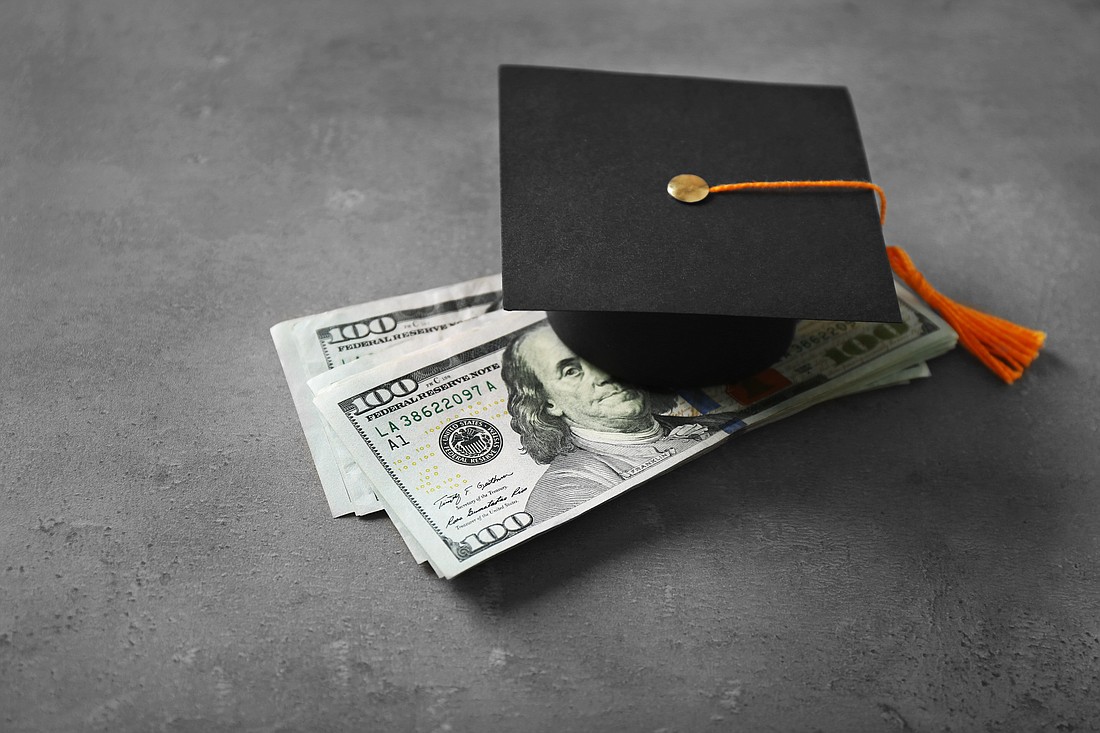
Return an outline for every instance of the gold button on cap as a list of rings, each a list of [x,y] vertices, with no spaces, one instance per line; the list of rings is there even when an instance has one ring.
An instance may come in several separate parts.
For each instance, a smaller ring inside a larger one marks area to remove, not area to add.
[[[690,174],[681,174],[672,178],[667,185],[667,191],[673,198],[686,203],[694,203],[705,199],[709,193],[709,184],[698,176]]]

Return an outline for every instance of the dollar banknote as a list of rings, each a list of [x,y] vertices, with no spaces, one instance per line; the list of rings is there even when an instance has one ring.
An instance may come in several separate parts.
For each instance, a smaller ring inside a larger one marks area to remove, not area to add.
[[[316,411],[306,382],[311,378],[362,358],[372,356],[394,348],[415,349],[442,339],[451,326],[499,307],[501,292],[500,275],[494,275],[416,293],[383,299],[282,322],[272,327],[271,332],[332,516],[370,513],[382,509],[368,480]]]
[[[555,335],[540,312],[490,313],[452,331],[446,341],[411,353],[393,354],[374,367],[320,387],[313,402],[372,484],[382,504],[440,576],[451,577],[583,513],[749,429],[756,428],[854,390],[896,381],[897,375],[920,376],[923,362],[954,347],[956,335],[945,323],[899,287],[902,323],[801,322],[788,354],[769,369],[733,385],[657,393],[622,384],[569,351]]]
[[[383,365],[399,356],[415,351],[414,344],[410,342],[391,347],[343,364],[308,380],[311,392],[315,393],[353,374]],[[859,392],[907,383],[915,379],[924,378],[930,375],[927,365],[922,362],[898,370],[873,381],[853,385],[848,389],[836,392],[837,397]],[[371,485],[370,481],[351,455],[329,431],[330,446],[346,486],[363,488]],[[381,507],[396,527],[417,562],[425,562],[427,555],[400,519],[380,500],[376,499],[370,508]],[[449,333],[449,337],[458,337],[467,330],[479,328],[492,319],[477,317],[458,325]],[[357,505],[356,514],[364,514],[361,508]]]

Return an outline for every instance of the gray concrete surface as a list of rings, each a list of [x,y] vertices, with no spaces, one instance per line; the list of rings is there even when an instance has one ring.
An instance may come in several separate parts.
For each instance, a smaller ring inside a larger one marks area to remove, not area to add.
[[[0,2],[0,729],[5,731],[408,730],[431,731],[1075,731],[1100,729],[1100,484],[1097,479],[1100,242],[1098,236],[1100,6],[1093,2],[625,2],[437,2],[140,0]],[[416,567],[385,520],[330,519],[266,329],[285,318],[486,274],[499,269],[495,67],[504,61],[850,86],[858,109],[874,177],[891,195],[888,241],[905,246],[942,290],[1050,332],[1050,346],[1023,381],[1008,389],[960,352],[937,361],[933,380],[827,405],[740,440],[451,583]]]

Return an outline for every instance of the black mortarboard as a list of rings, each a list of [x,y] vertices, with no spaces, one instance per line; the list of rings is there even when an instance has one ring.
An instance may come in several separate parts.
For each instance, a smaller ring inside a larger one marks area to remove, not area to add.
[[[728,383],[767,367],[787,351],[797,319],[899,321],[900,315],[873,192],[820,189],[713,194],[700,203],[686,204],[671,198],[665,187],[676,174],[693,173],[714,184],[748,181],[821,180],[871,180],[848,90],[842,87],[776,84],[504,65],[500,70],[500,131],[504,308],[548,311],[556,333],[574,352],[615,375],[643,385],[682,386]]]

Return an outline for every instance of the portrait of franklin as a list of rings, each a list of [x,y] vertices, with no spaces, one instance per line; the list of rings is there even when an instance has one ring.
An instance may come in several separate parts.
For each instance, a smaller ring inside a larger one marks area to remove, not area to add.
[[[508,406],[512,427],[520,436],[524,451],[538,463],[549,467],[532,488],[526,510],[538,523],[579,505],[672,456],[694,446],[730,421],[731,415],[713,415],[684,418],[656,414],[653,403],[655,398],[648,391],[621,383],[602,370],[574,354],[546,324],[540,324],[518,335],[505,351],[502,361],[502,376],[508,388]]]

